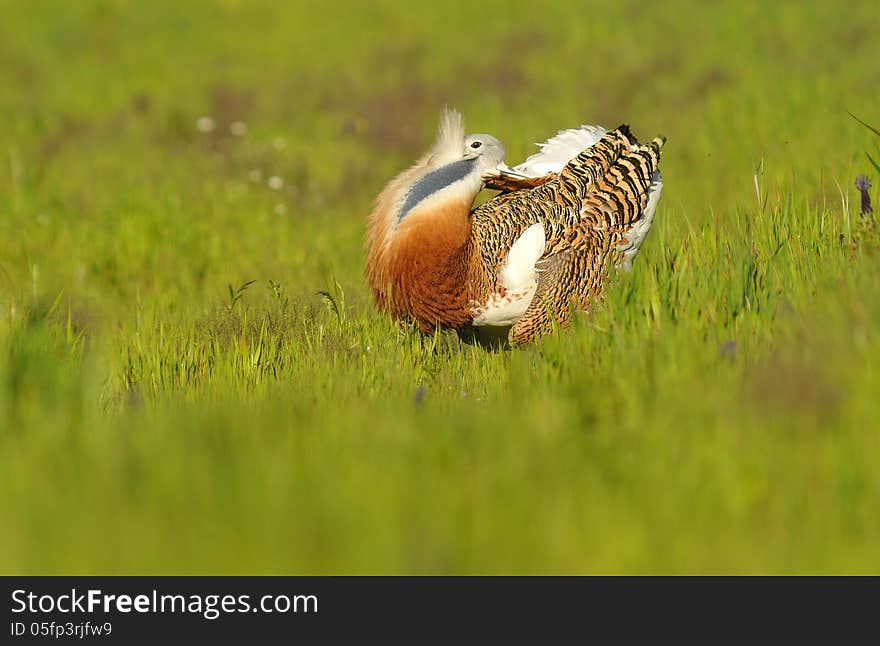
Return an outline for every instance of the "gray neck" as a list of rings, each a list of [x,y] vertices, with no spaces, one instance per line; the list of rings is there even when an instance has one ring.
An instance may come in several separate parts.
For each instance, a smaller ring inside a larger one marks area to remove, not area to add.
[[[477,157],[454,162],[441,167],[427,174],[418,180],[412,185],[407,193],[402,207],[398,215],[397,220],[399,224],[414,207],[427,198],[441,190],[467,177],[475,170],[477,163]]]

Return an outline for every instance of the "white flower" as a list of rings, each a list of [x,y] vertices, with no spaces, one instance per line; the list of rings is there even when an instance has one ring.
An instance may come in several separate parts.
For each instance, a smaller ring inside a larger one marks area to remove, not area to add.
[[[267,183],[270,188],[274,190],[280,190],[284,185],[284,181],[281,177],[277,176],[273,176],[269,178]]]
[[[199,131],[205,133],[212,132],[216,126],[215,122],[213,118],[209,116],[203,116],[198,118],[196,122],[196,126]]]
[[[247,126],[244,122],[236,121],[231,123],[229,127],[230,133],[234,136],[240,137],[247,133]]]

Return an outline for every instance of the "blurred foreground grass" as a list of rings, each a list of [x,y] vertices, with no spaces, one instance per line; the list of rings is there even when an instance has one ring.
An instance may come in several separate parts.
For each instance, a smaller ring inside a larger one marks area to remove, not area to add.
[[[880,35],[870,3],[663,3],[533,7],[525,3],[438,4],[405,9],[397,4],[228,2],[0,2],[0,154],[0,571],[7,573],[299,573],[880,572],[880,402],[880,255],[876,233],[858,213],[857,173],[880,179],[864,155],[875,139],[845,112],[880,122]],[[561,126],[629,122],[639,136],[667,135],[662,165],[666,184],[654,229],[631,274],[617,276],[595,317],[530,348],[500,353],[462,345],[452,334],[423,339],[374,312],[361,276],[363,219],[378,188],[428,144],[442,104],[460,107],[473,130],[497,134],[514,162]]]

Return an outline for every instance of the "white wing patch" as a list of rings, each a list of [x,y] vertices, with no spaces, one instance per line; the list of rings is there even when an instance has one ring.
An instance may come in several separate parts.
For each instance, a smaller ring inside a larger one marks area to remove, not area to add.
[[[520,164],[513,168],[514,171],[529,177],[540,177],[552,172],[559,172],[572,159],[585,149],[595,145],[607,131],[599,126],[586,124],[576,129],[561,130],[553,137],[544,143],[537,145],[541,148],[540,152],[533,154]]]
[[[543,224],[535,223],[526,229],[513,244],[508,253],[507,259],[499,275],[502,290],[491,295],[486,303],[480,305],[473,310],[473,325],[512,326],[526,311],[534,295],[537,286],[538,274],[535,265],[543,254],[546,240]]]
[[[514,243],[509,250],[507,260],[500,273],[501,285],[506,289],[515,291],[533,283],[537,283],[537,272],[534,265],[543,254],[546,241],[543,224],[535,223],[527,228]]]

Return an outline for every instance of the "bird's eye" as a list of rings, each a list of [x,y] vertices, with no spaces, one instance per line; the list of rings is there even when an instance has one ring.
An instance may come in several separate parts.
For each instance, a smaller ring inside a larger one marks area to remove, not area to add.
[[[476,149],[480,148],[482,144],[482,142],[478,141],[476,141],[471,144],[471,148]]]

